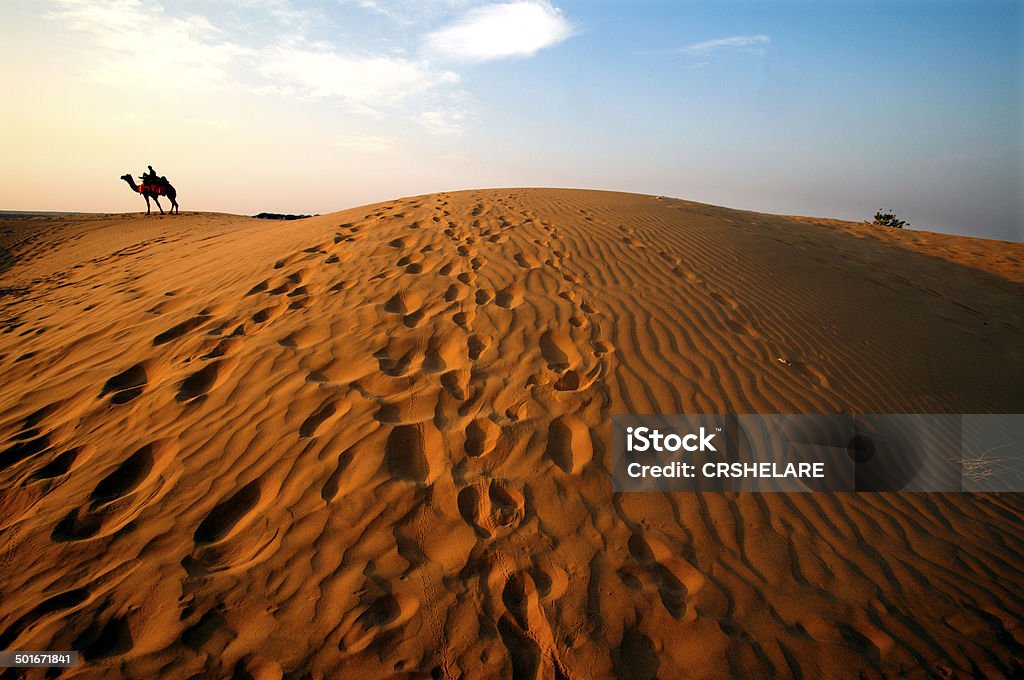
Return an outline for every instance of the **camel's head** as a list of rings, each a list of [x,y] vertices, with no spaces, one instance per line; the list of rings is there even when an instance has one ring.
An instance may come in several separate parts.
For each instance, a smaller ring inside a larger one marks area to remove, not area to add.
[[[120,179],[127,181],[130,181],[131,179],[131,175],[130,173],[121,176]]]

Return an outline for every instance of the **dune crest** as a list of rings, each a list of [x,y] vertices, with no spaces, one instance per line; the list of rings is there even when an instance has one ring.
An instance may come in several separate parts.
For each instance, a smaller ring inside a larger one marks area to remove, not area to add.
[[[0,533],[0,649],[78,649],[88,661],[66,677],[292,676],[589,678],[754,677],[1008,676],[1022,670],[1024,508],[1018,495],[611,494],[608,447],[611,413],[1022,412],[1024,246],[826,220],[774,216],[643,195],[573,190],[506,189],[417,196],[287,223],[211,214],[46,217],[17,221],[0,243],[11,255],[0,275]]]

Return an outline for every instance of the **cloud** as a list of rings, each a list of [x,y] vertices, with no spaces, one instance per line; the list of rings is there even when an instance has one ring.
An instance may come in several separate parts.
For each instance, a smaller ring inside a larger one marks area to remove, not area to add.
[[[771,42],[771,36],[758,34],[756,35],[740,35],[703,41],[686,46],[666,49],[644,50],[639,50],[633,53],[640,55],[681,55],[691,58],[687,69],[701,69],[710,65],[716,57],[724,53],[733,52],[751,54],[757,57],[764,57]]]
[[[452,110],[429,110],[423,112],[420,116],[420,122],[427,131],[433,134],[440,135],[457,135],[461,133],[462,129],[461,122],[464,117],[463,112]]]
[[[89,72],[94,80],[107,83],[156,84],[184,89],[207,89],[220,86],[229,81],[228,69],[237,59],[253,54],[252,50],[222,38],[219,31],[205,17],[194,15],[179,17],[168,16],[159,4],[128,0],[101,2],[85,0],[61,0],[59,11],[50,12],[48,16],[87,36],[95,60]]]
[[[426,36],[425,45],[427,52],[455,61],[480,62],[503,58],[532,56],[540,50],[561,43],[573,34],[572,28],[559,9],[546,2],[535,0],[525,0],[478,7],[470,10],[459,20]]]
[[[230,41],[207,17],[196,15],[172,16],[159,3],[136,0],[60,0],[61,9],[48,15],[69,28],[86,36],[89,53],[85,63],[94,80],[137,87],[140,83],[186,90],[237,87],[257,93],[312,100],[337,99],[364,111],[397,104],[410,95],[459,81],[457,74],[430,66],[426,61],[390,54],[356,54],[339,51],[334,45],[284,37],[271,44],[248,47]],[[247,0],[250,12],[263,12],[280,22],[287,16],[289,26],[305,23],[308,18],[282,0]]]
[[[472,99],[455,86],[461,80],[453,64],[529,55],[567,39],[573,31],[561,12],[546,0],[518,0],[480,5],[480,0],[336,0],[335,12],[347,5],[349,11],[374,13],[405,42],[386,37],[362,42],[346,39],[344,44],[334,37],[345,25],[336,13],[284,0],[236,0],[236,4],[208,3],[201,14],[185,12],[162,0],[55,0],[55,9],[46,16],[76,38],[73,68],[85,77],[136,93],[142,88],[150,92],[226,91],[342,105],[347,112],[379,118],[392,117],[437,135],[458,135],[474,108]],[[382,151],[383,141],[342,137],[338,144]],[[440,25],[444,27],[430,34],[426,27]]]
[[[417,117],[417,121],[422,129],[429,134],[440,136],[456,136],[461,134],[465,123],[475,117],[479,112],[479,104],[473,96],[464,90],[452,88],[441,92],[430,92],[420,99],[420,112]]]
[[[449,71],[436,71],[426,63],[400,57],[376,55],[350,55],[327,49],[307,49],[291,47],[274,47],[261,54],[260,74],[276,84],[262,90],[309,99],[338,98],[350,103],[369,106],[395,104],[411,94],[441,85],[458,82],[458,75]]]
[[[733,36],[699,42],[680,49],[678,51],[697,56],[703,56],[727,50],[742,50],[762,54],[770,43],[770,36],[764,35],[746,35],[744,36]]]

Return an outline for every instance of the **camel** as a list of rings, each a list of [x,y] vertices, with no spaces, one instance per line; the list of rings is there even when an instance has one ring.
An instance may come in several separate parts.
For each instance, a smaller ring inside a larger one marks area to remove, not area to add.
[[[161,213],[164,214],[164,210],[159,203],[158,198],[159,195],[166,195],[171,202],[170,214],[180,213],[176,199],[176,191],[172,185],[166,181],[159,185],[153,185],[145,184],[141,186],[136,185],[131,173],[121,176],[121,179],[126,181],[134,192],[141,193],[146,200],[147,210],[147,215],[151,214],[150,209],[150,197],[152,197]]]

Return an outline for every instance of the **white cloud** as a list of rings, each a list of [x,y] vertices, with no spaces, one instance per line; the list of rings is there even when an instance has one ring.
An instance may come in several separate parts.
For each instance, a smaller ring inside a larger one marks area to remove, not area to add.
[[[679,50],[694,55],[707,55],[718,51],[740,49],[762,54],[769,44],[771,40],[770,36],[764,35],[746,35],[744,36],[732,36],[724,38],[708,40],[690,45]]]
[[[441,57],[458,61],[479,62],[503,58],[531,56],[540,50],[560,43],[572,35],[572,28],[560,10],[545,2],[537,0],[525,0],[478,7],[470,10],[459,20],[426,36],[425,45],[427,51]]]
[[[457,135],[461,133],[462,129],[461,122],[465,115],[461,111],[453,110],[429,110],[423,112],[420,116],[420,122],[427,131],[433,134],[442,135]]]
[[[348,55],[325,49],[306,49],[290,47],[276,47],[265,51],[261,56],[260,73],[281,86],[271,86],[270,91],[311,99],[338,98],[354,104],[371,106],[397,103],[410,94],[457,81],[459,76],[449,71],[436,71],[425,63],[400,57],[371,55],[367,56]]]
[[[61,10],[52,12],[48,16],[87,36],[96,59],[88,70],[94,80],[110,83],[130,84],[134,87],[147,84],[184,89],[199,89],[217,87],[228,81],[228,67],[238,59],[253,54],[252,50],[222,38],[219,31],[204,17],[195,15],[180,17],[168,16],[159,4],[128,0],[101,2],[85,0],[60,0]]]
[[[458,135],[475,109],[471,97],[454,87],[461,79],[450,62],[474,62],[505,57],[526,56],[567,39],[573,31],[560,11],[545,0],[519,0],[481,5],[479,0],[335,0],[353,11],[371,11],[393,26],[415,24],[415,28],[396,28],[397,34],[410,34],[414,49],[405,50],[389,39],[342,45],[333,38],[334,18],[326,10],[301,8],[289,0],[236,0],[239,4],[211,3],[206,15],[185,13],[169,2],[158,0],[55,0],[56,8],[46,15],[75,38],[77,52],[72,66],[76,73],[136,93],[142,88],[159,93],[204,90],[267,95],[289,99],[343,104],[347,112],[418,126],[429,134]],[[383,138],[341,137],[337,143],[346,148],[381,151],[388,145]],[[424,29],[455,13],[456,19],[432,34]]]
[[[90,52],[86,67],[95,80],[137,88],[140,83],[170,89],[208,89],[236,86],[258,93],[313,100],[334,99],[344,101],[354,109],[371,113],[376,107],[395,105],[412,94],[456,82],[459,76],[447,70],[433,68],[427,62],[389,54],[350,54],[339,51],[332,45],[283,36],[273,44],[247,47],[225,39],[223,33],[204,16],[171,16],[159,3],[136,0],[60,0],[61,9],[49,15],[75,31],[86,35]],[[248,0],[251,12],[265,12],[279,21],[286,16],[290,25],[304,23],[304,15],[282,0]]]
[[[476,117],[480,110],[479,103],[469,92],[459,89],[450,89],[443,92],[430,92],[420,99],[420,112],[418,116],[418,121],[421,127],[430,134],[444,136],[456,136],[462,134],[464,123]]]

